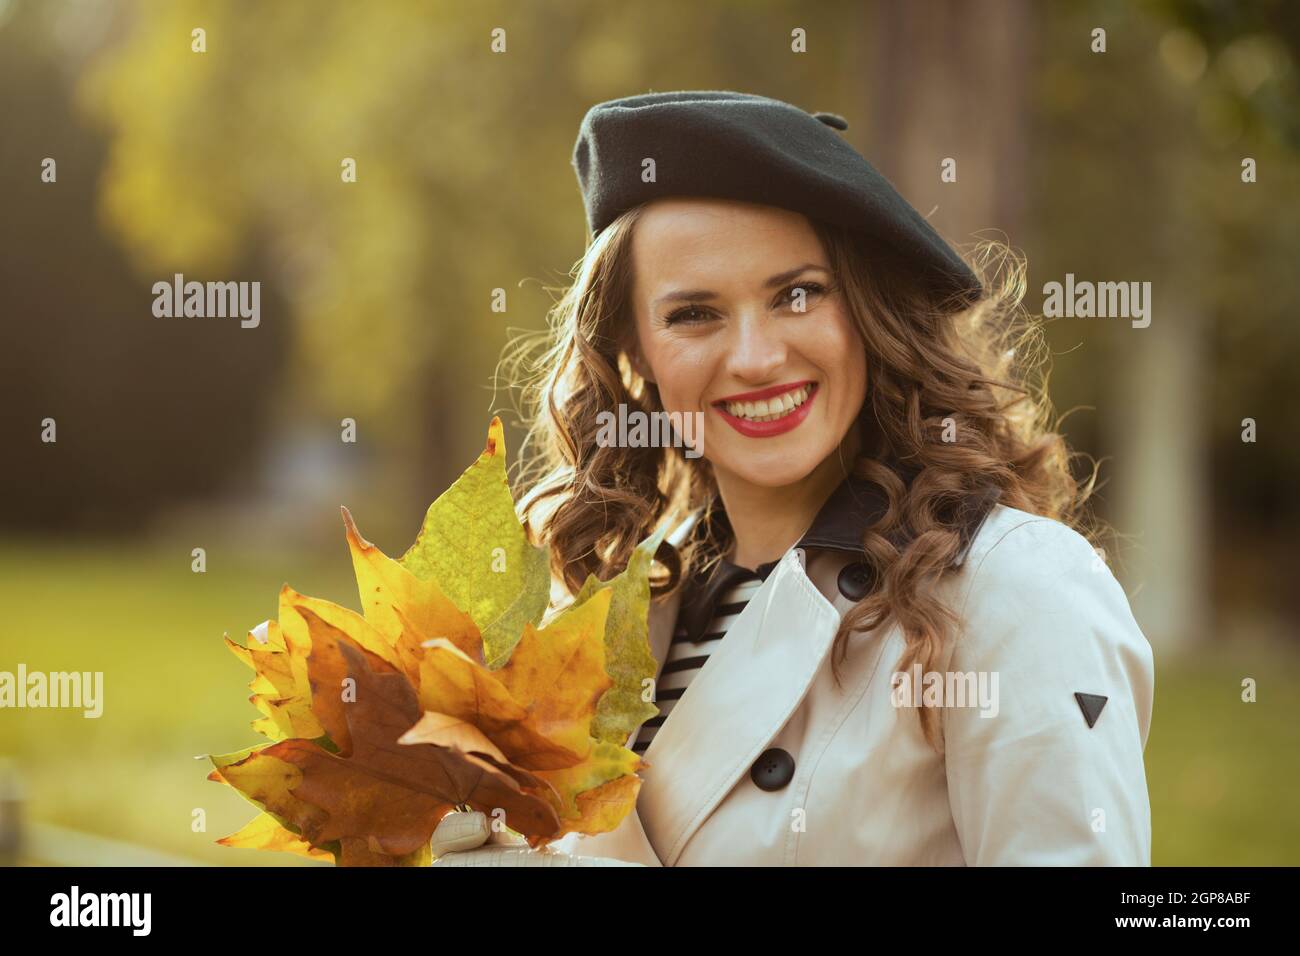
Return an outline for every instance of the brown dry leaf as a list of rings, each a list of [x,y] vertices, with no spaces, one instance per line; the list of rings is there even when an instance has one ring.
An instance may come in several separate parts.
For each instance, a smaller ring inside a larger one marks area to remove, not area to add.
[[[354,645],[346,635],[336,631],[325,638],[330,626],[313,622],[322,633],[316,644],[341,656],[355,685],[355,701],[343,705],[350,747],[346,754],[335,755],[311,743],[291,748],[292,740],[272,746],[277,756],[295,766],[303,776],[292,795],[328,812],[328,818],[319,830],[303,834],[315,846],[348,836],[373,836],[383,853],[398,855],[409,853],[428,841],[440,817],[454,805],[463,803],[488,812],[501,807],[510,828],[527,835],[552,834],[560,825],[548,784],[528,772],[507,765],[481,734],[469,744],[464,729],[458,737],[439,737],[440,743],[398,743],[422,718],[415,692],[404,676]]]

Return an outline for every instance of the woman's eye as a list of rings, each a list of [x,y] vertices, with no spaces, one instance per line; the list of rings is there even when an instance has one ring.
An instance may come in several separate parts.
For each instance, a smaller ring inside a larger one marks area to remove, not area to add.
[[[825,289],[821,284],[814,282],[802,282],[789,286],[780,293],[779,300],[779,305],[788,306],[796,311],[806,311],[809,300],[824,293]]]
[[[822,284],[811,281],[791,284],[779,293],[774,306],[789,308],[797,312],[806,311],[811,305],[810,301],[825,294],[827,290]],[[664,317],[664,324],[671,326],[679,323],[696,324],[710,319],[714,316],[710,311],[694,305],[681,307]]]
[[[677,309],[664,318],[665,324],[672,325],[679,322],[694,323],[709,318],[709,313],[694,306],[688,306]]]

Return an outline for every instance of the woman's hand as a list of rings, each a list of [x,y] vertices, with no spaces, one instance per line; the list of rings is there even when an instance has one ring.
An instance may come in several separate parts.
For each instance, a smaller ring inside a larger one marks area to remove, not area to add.
[[[431,849],[436,860],[440,862],[447,855],[474,851],[488,845],[488,849],[499,847],[528,847],[524,841],[507,830],[494,832],[484,813],[477,811],[453,811],[444,816],[436,828],[431,839]]]
[[[431,838],[434,865],[459,866],[633,866],[640,865],[610,858],[577,856],[548,846],[534,851],[521,837],[504,830],[495,833],[482,811],[452,811],[440,821]]]

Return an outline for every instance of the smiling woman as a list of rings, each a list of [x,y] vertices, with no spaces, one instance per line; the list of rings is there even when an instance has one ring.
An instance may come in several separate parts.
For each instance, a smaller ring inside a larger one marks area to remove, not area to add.
[[[533,533],[551,546],[556,603],[566,603],[590,574],[609,579],[650,532],[667,525],[650,617],[650,649],[658,663],[660,713],[628,741],[647,760],[636,811],[613,833],[583,839],[580,852],[654,865],[1150,863],[1150,817],[1142,757],[1152,710],[1153,658],[1122,590],[1084,535],[1090,482],[1072,478],[1066,441],[1050,429],[1051,407],[1038,380],[1042,330],[1020,309],[1025,267],[1005,247],[987,243],[963,261],[837,133],[845,127],[772,99],[710,90],[631,97],[592,108],[574,153],[593,237],[552,317],[551,339],[522,378],[533,427],[523,453],[530,490],[520,507]],[[621,405],[644,412],[703,415],[702,458],[688,459],[679,447],[619,447],[593,440],[600,416]],[[968,679],[1007,692],[979,709],[893,692],[907,671]],[[656,155],[659,181],[639,174],[645,155]],[[516,370],[531,356],[525,341],[516,356]]]
[[[866,399],[866,357],[849,308],[833,277],[827,251],[807,218],[793,211],[732,200],[689,198],[651,201],[636,215],[631,252],[634,268],[630,323],[625,323],[624,347],[638,376],[654,386],[664,407],[705,411],[705,453],[728,511],[773,518],[737,529],[740,564],[759,563],[779,556],[801,532],[859,452],[860,434],[854,426]],[[790,395],[790,406],[769,407],[783,394]]]

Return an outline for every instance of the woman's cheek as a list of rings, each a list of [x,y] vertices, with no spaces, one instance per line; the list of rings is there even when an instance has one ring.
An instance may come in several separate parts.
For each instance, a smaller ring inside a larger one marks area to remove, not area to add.
[[[692,350],[678,349],[665,354],[663,367],[666,372],[661,380],[660,396],[666,410],[688,412],[700,410],[709,384],[703,366]]]
[[[842,382],[846,395],[861,392],[861,398],[865,398],[866,358],[864,345],[846,309],[841,306],[836,309],[833,322],[827,323],[831,333],[825,354],[831,364],[827,366]]]

